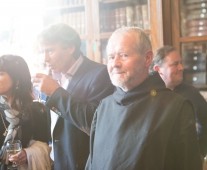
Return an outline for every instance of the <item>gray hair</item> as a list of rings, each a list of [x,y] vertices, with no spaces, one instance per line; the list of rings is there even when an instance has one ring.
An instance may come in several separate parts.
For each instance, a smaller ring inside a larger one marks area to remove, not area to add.
[[[73,28],[66,24],[62,23],[57,23],[59,24],[55,24],[51,25],[43,30],[37,37],[39,42],[42,43],[59,43],[64,46],[69,46],[74,45],[75,47],[75,52],[74,57],[76,57],[76,55],[79,55],[80,53],[81,40],[79,35]]]
[[[120,28],[113,32],[113,33],[109,39],[108,42],[106,49],[108,52],[107,48],[108,50],[108,45],[110,42],[113,36],[120,34],[124,34],[129,33],[133,34],[136,40],[136,44],[134,44],[134,47],[138,53],[142,55],[146,53],[147,52],[152,50],[152,47],[151,42],[148,35],[144,32],[144,30],[138,27],[124,27]]]
[[[176,47],[175,49],[174,47],[169,45],[166,45],[162,47],[158,49],[157,49],[153,59],[152,63],[150,67],[150,72],[154,72],[153,67],[155,66],[153,65],[158,65],[160,66],[164,61],[164,60],[168,54],[174,51],[176,51]]]

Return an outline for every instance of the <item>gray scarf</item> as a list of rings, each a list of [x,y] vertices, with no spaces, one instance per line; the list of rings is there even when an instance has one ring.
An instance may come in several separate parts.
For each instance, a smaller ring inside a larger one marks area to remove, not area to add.
[[[17,133],[17,132],[21,131],[20,128],[20,124],[19,126],[20,120],[20,116],[19,112],[15,110],[10,107],[9,103],[7,103],[6,98],[4,96],[0,96],[0,109],[4,115],[4,116],[9,123],[9,125],[7,129],[8,131],[6,135],[5,139],[0,151],[0,158],[5,164],[8,160],[7,159],[6,148],[5,146],[7,141],[12,140],[16,137]]]

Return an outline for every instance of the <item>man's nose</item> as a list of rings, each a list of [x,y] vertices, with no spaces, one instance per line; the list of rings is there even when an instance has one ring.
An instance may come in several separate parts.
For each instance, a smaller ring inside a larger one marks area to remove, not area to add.
[[[113,65],[116,66],[122,65],[121,64],[121,58],[119,54],[115,54],[113,61]]]
[[[42,55],[41,58],[42,56],[42,60],[45,64],[46,63],[49,61],[49,56],[48,52],[44,51],[43,53],[42,51]]]
[[[184,67],[182,63],[179,63],[178,68],[180,70],[184,70]]]

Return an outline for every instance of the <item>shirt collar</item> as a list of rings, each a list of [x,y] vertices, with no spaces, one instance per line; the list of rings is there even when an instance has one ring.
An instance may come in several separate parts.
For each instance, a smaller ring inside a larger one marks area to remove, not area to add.
[[[64,74],[66,78],[72,77],[77,71],[80,66],[81,65],[83,61],[83,57],[81,55],[75,62],[69,70],[68,70],[66,74]]]

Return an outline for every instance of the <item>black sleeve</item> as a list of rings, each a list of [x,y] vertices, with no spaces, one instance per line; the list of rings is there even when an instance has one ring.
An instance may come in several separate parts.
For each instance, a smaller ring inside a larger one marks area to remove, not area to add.
[[[31,114],[32,119],[31,123],[32,123],[31,133],[33,134],[32,138],[35,140],[38,140],[44,142],[48,142],[49,140],[49,134],[48,117],[48,111],[44,105],[38,102],[33,102],[32,109],[32,116]]]
[[[58,88],[54,94],[49,99],[47,102],[47,106],[57,114],[67,120],[72,120],[75,126],[81,130],[89,135],[90,133],[91,121],[92,123],[93,116],[96,109],[99,104],[99,102],[82,102],[79,100],[71,96],[67,91],[62,88]]]
[[[185,102],[183,105],[182,109],[181,109],[176,122],[174,131],[177,132],[172,135],[176,137],[169,142],[175,141],[174,142],[175,146],[177,146],[177,149],[173,148],[171,152],[169,153],[174,155],[174,160],[173,167],[171,166],[173,170],[201,170],[202,168],[202,161],[198,142],[197,137],[195,125],[195,118],[193,110],[193,107],[190,107],[189,102]]]

